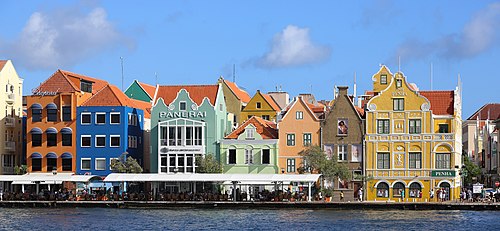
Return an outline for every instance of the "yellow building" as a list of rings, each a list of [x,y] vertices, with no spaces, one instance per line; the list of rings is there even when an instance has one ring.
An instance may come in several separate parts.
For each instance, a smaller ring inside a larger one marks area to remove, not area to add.
[[[275,101],[270,95],[262,93],[258,90],[254,96],[253,96],[241,112],[240,115],[240,124],[253,116],[257,116],[269,121],[273,121],[276,122],[276,118],[281,109]]]
[[[459,198],[461,186],[460,172],[461,160],[461,99],[459,86],[453,91],[419,91],[415,84],[408,83],[405,76],[400,72],[393,75],[386,66],[382,66],[380,70],[373,77],[373,92],[367,92],[373,96],[367,103],[366,120],[365,153],[365,175],[367,179],[365,189],[366,199],[372,201],[437,201],[440,196],[445,200],[454,200]]]

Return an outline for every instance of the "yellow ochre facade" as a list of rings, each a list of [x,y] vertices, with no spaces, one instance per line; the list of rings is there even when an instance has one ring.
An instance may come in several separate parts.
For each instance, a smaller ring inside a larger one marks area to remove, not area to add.
[[[459,198],[461,187],[460,169],[462,165],[461,160],[461,105],[460,86],[452,91],[419,91],[416,85],[408,83],[405,76],[400,72],[393,75],[386,66],[382,66],[378,72],[372,77],[373,83],[373,96],[366,105],[365,166],[366,183],[364,188],[367,201],[412,201],[419,202],[445,200],[454,200]],[[431,189],[434,195],[431,199]]]

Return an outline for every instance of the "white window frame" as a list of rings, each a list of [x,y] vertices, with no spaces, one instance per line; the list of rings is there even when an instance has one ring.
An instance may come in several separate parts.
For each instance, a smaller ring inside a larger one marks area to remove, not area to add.
[[[110,112],[109,121],[110,119],[110,124],[117,125],[117,124],[121,124],[121,119],[120,112]],[[118,123],[113,123],[112,120],[112,115],[118,115],[119,121]]]
[[[227,162],[226,160],[227,165],[236,165],[237,163],[237,149],[233,147],[229,148],[227,150]],[[229,162],[230,158],[230,150],[234,150],[235,152],[235,163],[231,163]]]
[[[95,124],[98,125],[104,125],[106,124],[106,120],[104,123],[98,123],[98,118],[97,120],[98,115],[104,115],[104,119],[107,120],[105,119],[106,117],[106,113],[104,112],[96,112],[95,115]]]
[[[94,169],[98,171],[102,171],[106,170],[106,158],[95,158],[95,165]],[[103,169],[99,169],[97,168],[98,166],[97,162],[100,161],[101,161],[104,160],[104,167]]]
[[[247,148],[245,148],[245,164],[248,165],[252,165],[253,163],[253,162],[254,157],[253,159],[254,152],[253,154],[253,149]]]
[[[91,158],[81,158],[80,161],[80,169],[82,170],[86,170],[90,171],[92,169],[91,162]],[[83,161],[89,161],[89,165],[90,165],[88,169],[84,169],[83,166]]]
[[[245,134],[246,132],[246,139],[255,139],[255,135],[256,129],[252,127],[249,127],[244,130],[246,130]]]
[[[109,138],[110,136],[109,143],[110,147],[120,147],[121,145],[121,136],[119,135],[110,135]],[[116,138],[117,136],[119,139],[119,145],[117,146],[113,146],[112,143],[112,138]]]
[[[339,162],[343,162],[348,161],[348,145],[346,144],[340,144],[338,145],[337,146],[337,150],[338,160]],[[340,158],[341,157],[343,158]]]
[[[312,133],[303,133],[303,146],[311,146],[312,144]],[[305,141],[309,141],[308,143]],[[308,138],[310,139],[305,139]]]
[[[302,120],[303,118],[303,111],[296,111],[296,120]]]
[[[179,111],[186,111],[187,109],[187,102],[185,101],[180,101],[179,104]],[[182,102],[185,106],[185,109],[181,109],[181,106]]]
[[[133,121],[132,118],[132,113],[128,113],[128,122],[127,120],[128,124],[127,122],[128,125],[133,125],[132,122]]]
[[[98,137],[101,138],[99,137],[104,137],[104,139],[106,139],[106,135],[95,135],[95,139],[93,140],[95,140],[94,147],[106,147],[105,143],[107,142],[104,142],[104,146],[98,146],[98,142],[97,141]]]
[[[82,112],[80,115],[80,124],[83,125],[88,125],[92,124],[92,119],[91,119],[92,117],[90,112]],[[83,116],[85,115],[89,115],[90,117],[90,122],[88,123],[83,123]]]
[[[92,136],[90,135],[81,135],[80,138],[80,147],[92,147],[92,141],[91,143]],[[83,138],[86,137],[90,138],[90,145],[88,146],[83,146]]]
[[[271,149],[269,148],[264,148],[262,149],[261,150],[261,165],[270,165],[271,163]],[[263,163],[264,155],[264,150],[269,150],[269,163]]]

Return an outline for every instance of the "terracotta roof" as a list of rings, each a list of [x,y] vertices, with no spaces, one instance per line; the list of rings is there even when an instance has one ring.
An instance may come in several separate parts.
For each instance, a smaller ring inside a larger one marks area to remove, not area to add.
[[[212,105],[215,105],[215,101],[217,96],[218,89],[218,85],[180,85],[176,86],[159,86],[158,89],[156,98],[153,100],[155,105],[159,98],[163,99],[166,105],[168,105],[175,100],[179,91],[182,89],[184,89],[188,92],[190,97],[196,104],[201,105],[204,99],[207,97]]]
[[[92,93],[94,94],[96,93],[107,85],[108,85],[108,81],[101,80],[87,76],[82,75],[67,71],[61,70],[57,70],[56,72],[42,83],[41,83],[37,89],[38,91],[59,92],[77,92],[81,91],[80,86],[80,80],[88,81],[93,83]]]
[[[138,81],[137,82],[144,90],[150,97],[152,99],[154,97],[156,89],[156,87],[145,83],[142,83]]]
[[[251,118],[247,120],[235,130],[225,137],[227,139],[237,139],[240,134],[244,132],[246,127],[250,124],[251,124],[256,127],[256,132],[261,135],[263,139],[278,139],[278,132],[276,123],[262,119],[261,117],[253,116]]]
[[[454,91],[420,91],[419,93],[430,101],[432,113],[435,115],[453,115],[454,113]]]
[[[90,98],[83,103],[82,106],[126,106],[130,107],[135,108],[134,102],[129,98],[117,87],[113,85],[108,85],[102,89]]]
[[[478,119],[478,115],[480,120],[484,120],[488,119],[488,113],[489,115],[489,119],[491,120],[495,120],[500,118],[500,103],[489,103],[484,105],[469,117],[467,120],[474,120]]]
[[[310,108],[312,112],[316,113],[320,113],[325,111],[325,107],[324,105],[319,103],[316,105],[308,103],[306,103],[309,108]]]
[[[245,91],[239,88],[235,83],[224,79],[223,81],[236,96],[239,99],[243,102],[246,103],[248,103],[251,99],[250,95]]]
[[[261,93],[263,97],[270,105],[273,109],[274,110],[278,112],[282,110],[281,109],[279,106],[270,95],[263,93]]]
[[[150,102],[145,102],[143,101],[130,98],[130,99],[133,103],[135,106],[135,108],[142,109],[144,112],[144,117],[147,118],[151,118],[151,108],[152,106]]]
[[[0,60],[0,72],[2,70],[4,66],[7,62],[9,60]]]
[[[356,106],[354,106],[356,110],[363,119],[364,117],[364,113],[365,113],[363,108]]]

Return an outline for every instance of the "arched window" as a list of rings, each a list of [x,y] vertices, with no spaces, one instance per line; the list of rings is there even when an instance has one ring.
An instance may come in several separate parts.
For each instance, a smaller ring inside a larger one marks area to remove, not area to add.
[[[447,182],[441,182],[439,185],[440,188],[437,191],[438,199],[441,201],[450,200],[450,184]]]
[[[41,171],[42,169],[42,155],[40,153],[36,152],[34,153],[32,153],[30,157],[31,157],[32,165],[32,171]]]
[[[381,197],[388,198],[389,196],[389,185],[387,183],[383,182],[382,182],[377,185],[377,197]]]
[[[409,197],[412,198],[421,198],[421,193],[422,191],[420,183],[414,182],[409,185]]]
[[[251,146],[249,146],[245,148],[245,164],[253,164],[253,151]]]
[[[61,155],[62,163],[62,171],[72,171],[72,154],[67,152],[66,152]]]
[[[403,183],[399,182],[398,182],[394,184],[393,189],[393,197],[401,197],[404,192],[405,188],[405,185]],[[405,194],[404,196],[406,196]]]
[[[57,169],[57,155],[53,152],[49,152],[46,156],[47,166],[46,164],[47,172],[51,172],[53,169]]]
[[[36,103],[32,105],[31,104],[32,118],[32,122],[41,122],[42,118],[42,106],[40,104]]]

